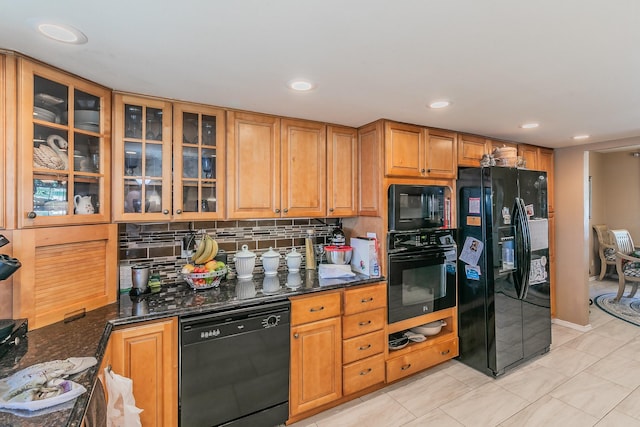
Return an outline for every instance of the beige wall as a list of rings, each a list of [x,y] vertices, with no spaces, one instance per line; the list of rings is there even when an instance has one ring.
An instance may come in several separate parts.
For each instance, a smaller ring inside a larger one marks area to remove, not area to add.
[[[590,243],[591,225],[588,216],[588,184],[590,151],[621,147],[640,145],[640,138],[630,138],[622,140],[610,141],[573,147],[555,149],[556,258],[556,318],[579,325],[585,326],[589,324],[589,293],[588,284],[591,247]],[[637,185],[637,176],[628,176],[617,179],[622,188],[628,189],[631,182]],[[614,166],[610,169],[596,163],[597,167],[601,166],[607,176],[614,170],[616,174],[623,169],[619,166]],[[597,213],[607,219],[609,201],[603,200],[605,211]],[[608,197],[608,190],[597,197]]]

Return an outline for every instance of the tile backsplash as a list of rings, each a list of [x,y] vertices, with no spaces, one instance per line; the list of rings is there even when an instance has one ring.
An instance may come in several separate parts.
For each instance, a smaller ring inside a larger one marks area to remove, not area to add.
[[[183,237],[194,234],[198,240],[200,232],[206,232],[218,242],[219,250],[224,251],[227,257],[226,264],[234,271],[233,255],[245,244],[257,255],[254,273],[262,272],[260,256],[271,248],[283,255],[295,247],[304,254],[306,232],[310,229],[315,230],[315,244],[328,244],[332,230],[338,225],[338,219],[291,219],[183,222],[177,223],[128,223],[119,225],[119,263],[121,275],[127,275],[131,264],[144,263],[150,265],[152,273],[160,274],[162,283],[171,283],[179,280],[178,273],[189,260],[181,258]],[[281,257],[279,270],[286,270],[286,259]]]

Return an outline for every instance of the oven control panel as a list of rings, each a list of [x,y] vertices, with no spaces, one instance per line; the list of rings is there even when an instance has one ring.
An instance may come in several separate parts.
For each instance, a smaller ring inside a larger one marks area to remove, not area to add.
[[[456,229],[435,229],[433,230],[423,230],[407,232],[392,232],[388,234],[388,250],[400,250],[409,248],[424,247],[438,247],[455,246],[456,242]]]

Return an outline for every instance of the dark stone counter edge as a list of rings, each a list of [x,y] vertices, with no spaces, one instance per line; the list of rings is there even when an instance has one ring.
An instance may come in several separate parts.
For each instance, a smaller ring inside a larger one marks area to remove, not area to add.
[[[202,313],[212,313],[227,310],[231,308],[281,300],[300,295],[365,285],[386,281],[385,277],[377,277],[336,285],[308,288],[302,288],[283,295],[265,296],[255,300],[237,301],[233,303],[223,303],[188,309],[178,308],[160,313],[141,316],[121,317],[109,320],[106,324],[95,353],[98,363],[86,372],[87,379],[92,385],[89,393],[85,393],[77,398],[67,425],[71,427],[81,426],[88,404],[96,386],[99,386],[98,373],[111,333],[115,327],[125,326],[152,320],[157,320],[170,317],[190,315]],[[117,306],[118,302],[111,305]]]

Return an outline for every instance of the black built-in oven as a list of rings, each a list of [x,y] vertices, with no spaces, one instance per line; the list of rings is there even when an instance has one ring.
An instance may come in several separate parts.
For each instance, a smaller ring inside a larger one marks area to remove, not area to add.
[[[441,229],[439,230],[424,230],[412,232],[394,232],[388,234],[388,264],[387,268],[388,292],[388,323],[393,323],[456,306],[456,268],[457,248],[455,242],[455,229]]]

